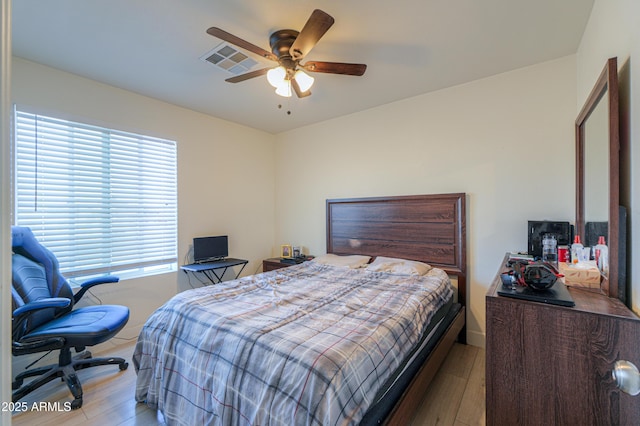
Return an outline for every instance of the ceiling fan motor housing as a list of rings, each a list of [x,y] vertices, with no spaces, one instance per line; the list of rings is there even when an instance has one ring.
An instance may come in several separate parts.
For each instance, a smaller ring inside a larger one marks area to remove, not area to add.
[[[283,30],[279,30],[271,34],[269,40],[271,48],[273,54],[277,56],[281,65],[287,69],[291,69],[296,67],[298,61],[294,61],[290,53],[290,48],[300,33],[296,30],[286,29]]]

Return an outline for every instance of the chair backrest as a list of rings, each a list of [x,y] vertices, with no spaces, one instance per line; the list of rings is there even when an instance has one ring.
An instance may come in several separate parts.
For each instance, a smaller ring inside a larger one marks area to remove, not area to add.
[[[73,308],[73,291],[65,278],[60,274],[58,260],[52,252],[38,242],[33,233],[28,227],[12,226],[12,298],[13,310],[25,304],[45,298],[58,297],[70,299],[71,303],[67,308],[59,309],[52,308],[38,311],[29,317],[28,321],[21,325],[21,330],[13,330],[14,336],[25,334],[42,324],[56,317],[69,311]]]

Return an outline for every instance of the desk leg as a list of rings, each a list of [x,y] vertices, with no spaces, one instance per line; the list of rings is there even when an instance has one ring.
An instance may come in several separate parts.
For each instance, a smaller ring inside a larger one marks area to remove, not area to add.
[[[248,263],[244,263],[239,271],[236,275],[235,279],[238,279],[240,275],[244,269],[247,264]]]
[[[214,269],[213,269],[206,271],[202,271],[202,272],[209,280],[212,284],[216,284],[221,282],[223,277],[226,272],[228,268],[229,267],[225,267],[224,270],[221,275],[217,274]]]

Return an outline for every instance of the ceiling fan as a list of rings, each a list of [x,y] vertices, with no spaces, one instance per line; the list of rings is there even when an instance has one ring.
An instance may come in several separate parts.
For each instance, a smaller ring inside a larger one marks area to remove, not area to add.
[[[282,96],[290,97],[293,89],[297,96],[301,98],[311,95],[310,88],[313,83],[314,79],[303,71],[358,76],[362,76],[366,70],[366,65],[362,64],[316,61],[301,62],[321,38],[334,23],[334,18],[321,10],[317,9],[312,12],[310,17],[300,32],[289,29],[278,30],[271,34],[269,40],[271,52],[268,51],[216,27],[208,28],[207,33],[222,40],[273,61],[278,62],[278,67],[260,69],[226,79],[227,82],[236,83],[266,74],[270,84],[276,88],[276,93]]]

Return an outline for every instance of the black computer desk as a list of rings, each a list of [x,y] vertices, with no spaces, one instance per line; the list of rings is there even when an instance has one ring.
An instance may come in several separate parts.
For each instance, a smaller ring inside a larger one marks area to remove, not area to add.
[[[238,278],[248,262],[248,260],[232,258],[226,258],[226,259],[208,262],[190,264],[181,266],[181,269],[186,273],[190,272],[197,273],[203,273],[205,276],[213,285],[221,282],[223,277],[229,268],[240,265],[243,267],[237,273],[235,278]],[[215,271],[223,269],[222,273],[220,275]]]

